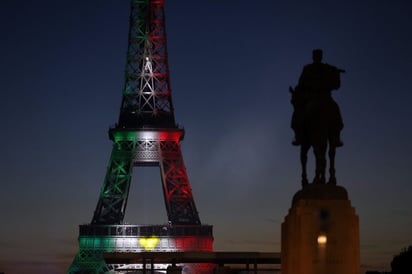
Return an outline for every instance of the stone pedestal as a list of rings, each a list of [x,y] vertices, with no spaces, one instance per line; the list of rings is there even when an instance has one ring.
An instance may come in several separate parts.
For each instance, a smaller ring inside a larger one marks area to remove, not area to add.
[[[281,254],[282,274],[360,274],[360,266],[359,225],[358,217],[348,198],[347,191],[342,187],[334,185],[324,184],[309,184],[295,194],[293,198],[292,205],[287,216],[282,224]]]

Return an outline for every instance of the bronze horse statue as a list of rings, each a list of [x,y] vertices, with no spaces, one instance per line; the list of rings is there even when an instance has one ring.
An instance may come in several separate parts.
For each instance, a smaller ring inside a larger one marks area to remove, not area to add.
[[[319,184],[326,184],[326,168],[327,164],[326,155],[327,149],[329,158],[329,179],[327,183],[336,185],[337,182],[335,174],[335,158],[336,148],[342,145],[339,138],[339,133],[341,129],[339,124],[336,120],[337,104],[333,100],[329,92],[325,92],[309,96],[297,88],[297,90],[290,87],[289,90],[292,95],[292,103],[294,107],[294,115],[299,124],[298,127],[300,131],[300,158],[302,169],[302,186],[309,184],[307,176],[307,169],[308,151],[312,146],[316,162],[315,176],[312,183]]]

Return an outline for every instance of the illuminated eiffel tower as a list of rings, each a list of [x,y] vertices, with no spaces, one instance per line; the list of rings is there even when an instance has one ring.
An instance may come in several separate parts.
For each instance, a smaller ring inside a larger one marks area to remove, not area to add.
[[[213,252],[213,239],[212,226],[201,224],[195,204],[181,153],[180,141],[184,138],[184,130],[175,123],[170,84],[164,14],[164,0],[132,0],[126,71],[119,120],[115,127],[109,129],[109,135],[113,143],[112,153],[95,212],[91,224],[79,226],[79,250],[70,268],[68,273],[125,273],[130,266],[105,264],[103,253],[118,252],[143,252],[198,251]],[[137,166],[160,166],[161,180],[168,218],[163,225],[123,225],[133,168]],[[186,265],[184,271],[194,273],[206,273],[211,270],[206,266],[198,265]],[[138,269],[139,265],[133,266]]]

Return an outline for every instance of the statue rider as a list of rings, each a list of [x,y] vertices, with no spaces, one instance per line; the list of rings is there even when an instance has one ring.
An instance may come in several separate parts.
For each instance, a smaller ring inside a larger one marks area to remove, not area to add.
[[[304,125],[305,111],[311,104],[315,104],[322,100],[328,103],[331,117],[329,127],[332,128],[331,137],[331,143],[332,141],[337,148],[343,145],[343,144],[340,138],[340,133],[343,128],[343,122],[338,104],[333,99],[331,95],[332,90],[337,90],[340,86],[340,73],[346,72],[328,64],[322,63],[323,53],[321,49],[314,49],[312,52],[313,63],[304,66],[298,84],[294,90],[290,86],[290,90],[292,93],[292,104],[294,105],[294,109],[291,126],[295,133],[295,138],[292,144],[298,146],[302,144]]]

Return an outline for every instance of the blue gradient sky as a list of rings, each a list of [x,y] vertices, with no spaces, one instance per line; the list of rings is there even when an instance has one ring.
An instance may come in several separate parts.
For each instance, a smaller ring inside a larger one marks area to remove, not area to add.
[[[337,154],[338,184],[345,186],[360,218],[361,242],[361,261],[364,269],[387,270],[393,255],[412,242],[411,172],[412,152],[411,108],[412,48],[412,2],[407,0],[323,1],[169,0],[166,4],[169,59],[176,120],[187,129],[182,151],[202,223],[214,224],[215,250],[280,251],[280,225],[290,206],[292,196],[300,187],[298,149],[290,145],[293,133],[289,127],[292,109],[287,87],[296,84],[303,65],[311,61],[311,49],[324,48],[324,61],[345,69],[341,88],[335,95],[343,114],[345,125],[343,133],[344,146]],[[2,127],[0,169],[0,273],[65,273],[77,250],[77,225],[91,221],[111,151],[106,129],[117,121],[120,103],[127,44],[129,1],[103,1],[1,0],[0,5],[0,80],[0,123]],[[167,222],[158,169],[136,168],[125,220],[131,223],[162,223]]]

